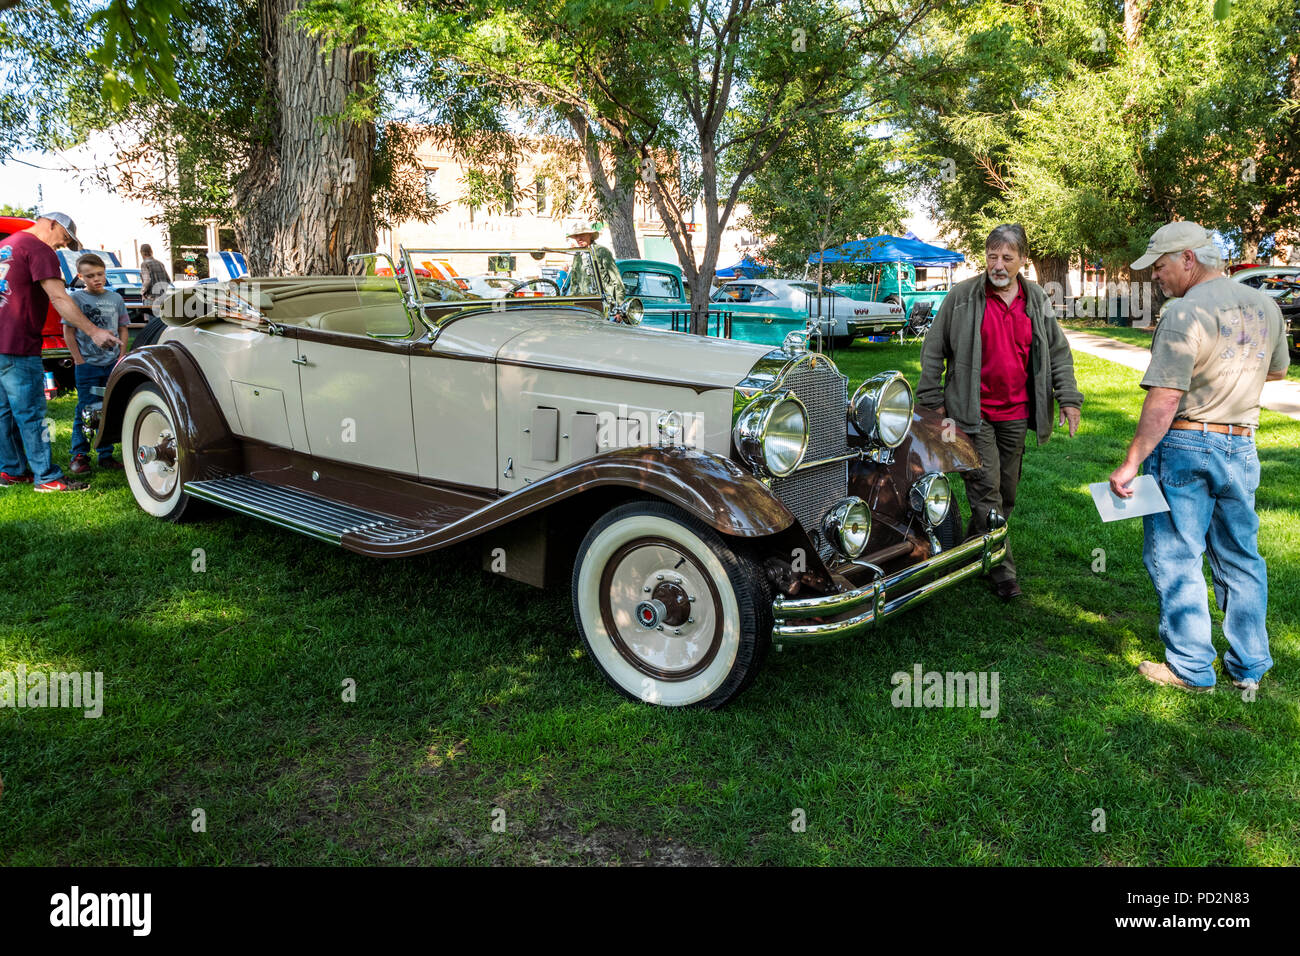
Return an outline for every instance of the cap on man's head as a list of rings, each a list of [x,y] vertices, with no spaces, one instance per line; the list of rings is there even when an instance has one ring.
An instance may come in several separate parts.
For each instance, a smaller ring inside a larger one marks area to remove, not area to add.
[[[38,218],[51,220],[64,228],[70,237],[69,248],[73,251],[79,251],[82,247],[76,236],[76,226],[74,221],[70,217],[63,213],[59,212],[48,212],[41,214]]]
[[[1212,240],[1210,233],[1199,224],[1187,221],[1179,221],[1162,226],[1151,236],[1145,254],[1131,264],[1131,269],[1138,270],[1150,268],[1162,255],[1197,249],[1210,244]]]
[[[598,235],[600,231],[597,225],[589,221],[580,221],[566,234],[569,239],[580,235],[591,234]]]

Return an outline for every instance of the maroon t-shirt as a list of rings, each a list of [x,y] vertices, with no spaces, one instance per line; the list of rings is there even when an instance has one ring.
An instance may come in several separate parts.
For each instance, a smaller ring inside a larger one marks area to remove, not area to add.
[[[40,356],[42,347],[42,335],[49,304],[48,296],[39,283],[46,279],[62,277],[57,255],[49,245],[29,233],[19,232],[0,242],[0,354],[23,356]]]
[[[1015,297],[1009,305],[999,297],[994,287],[986,282],[986,303],[981,329],[982,364],[981,371],[981,416],[990,421],[1009,421],[1028,418],[1028,362],[1032,337],[1032,326],[1026,311],[1024,291],[1017,276]]]

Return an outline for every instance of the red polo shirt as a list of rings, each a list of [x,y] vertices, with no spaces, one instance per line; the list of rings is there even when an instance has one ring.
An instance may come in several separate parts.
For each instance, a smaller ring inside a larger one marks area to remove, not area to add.
[[[1010,304],[1005,303],[991,283],[985,283],[986,301],[981,328],[982,361],[981,370],[981,416],[989,421],[1009,421],[1028,418],[1028,365],[1033,328],[1026,311],[1024,290],[1017,275],[1015,296]]]

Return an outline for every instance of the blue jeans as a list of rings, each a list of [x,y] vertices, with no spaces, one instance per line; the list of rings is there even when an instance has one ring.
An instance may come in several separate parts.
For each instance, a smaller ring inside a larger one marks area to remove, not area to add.
[[[74,415],[70,454],[73,459],[79,454],[89,455],[90,445],[81,427],[83,410],[96,403],[102,402],[104,396],[92,394],[91,388],[105,386],[113,365],[93,365],[88,362],[74,366],[75,380],[78,393],[78,402]],[[109,445],[99,448],[98,453],[99,462],[103,462],[112,458],[113,446]]]
[[[1201,558],[1207,551],[1216,600],[1224,614],[1223,631],[1230,647],[1223,657],[1224,673],[1236,680],[1258,680],[1272,665],[1265,623],[1267,600],[1266,566],[1257,549],[1258,518],[1254,506],[1261,466],[1253,437],[1186,430],[1170,430],[1145,462],[1144,472],[1157,478],[1171,511],[1144,517],[1144,559],[1159,601],[1159,634],[1166,647],[1167,666],[1184,681],[1197,686],[1211,686],[1216,682],[1210,616]]]
[[[63,471],[52,462],[53,422],[47,422],[43,382],[43,364],[40,356],[20,356],[0,354],[0,470],[14,476],[32,473],[37,484],[60,479]]]

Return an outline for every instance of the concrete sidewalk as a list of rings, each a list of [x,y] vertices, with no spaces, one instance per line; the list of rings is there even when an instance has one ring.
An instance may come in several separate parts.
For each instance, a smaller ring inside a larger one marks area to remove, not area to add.
[[[1066,329],[1066,335],[1072,350],[1087,353],[1144,372],[1149,364],[1150,353],[1147,349],[1100,335]],[[1266,382],[1261,397],[1261,404],[1265,408],[1300,420],[1300,382],[1292,380]]]

